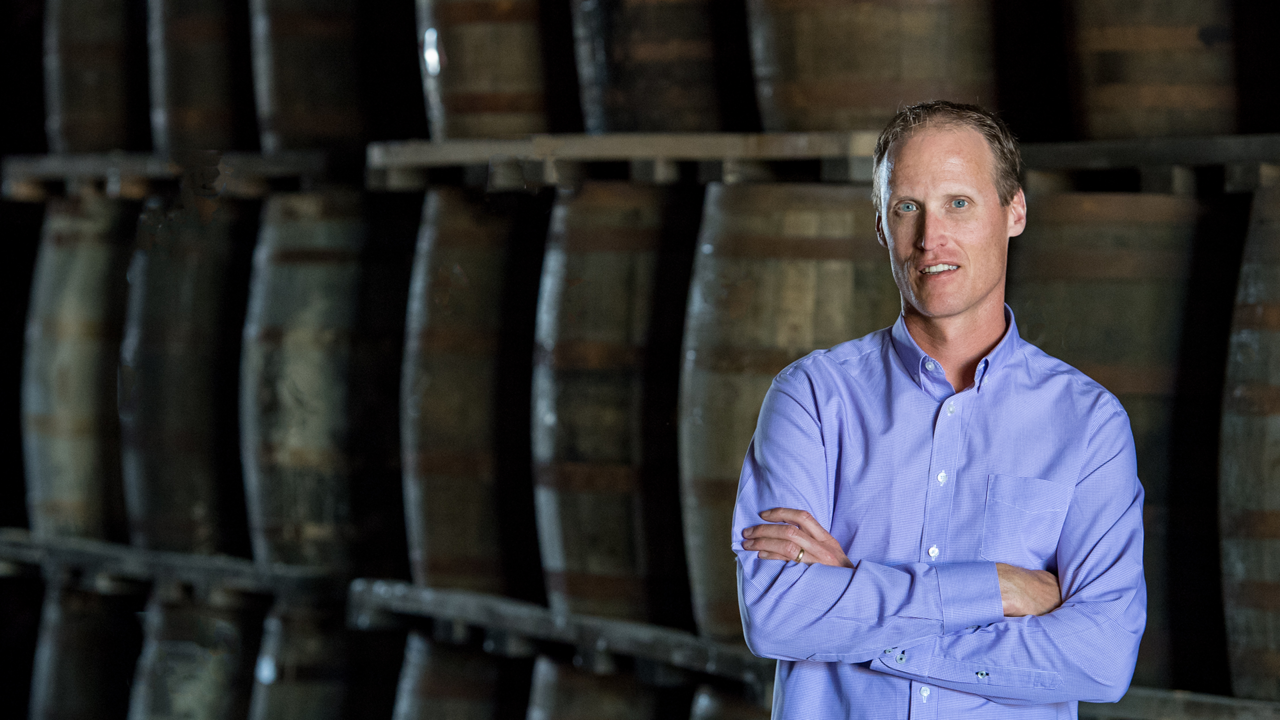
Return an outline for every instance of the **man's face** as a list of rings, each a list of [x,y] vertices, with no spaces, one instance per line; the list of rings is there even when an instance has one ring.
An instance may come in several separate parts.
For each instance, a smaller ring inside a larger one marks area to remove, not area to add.
[[[983,135],[970,127],[923,127],[893,147],[886,162],[885,205],[877,216],[877,231],[881,243],[889,248],[893,273],[904,301],[904,312],[933,319],[950,318],[999,309],[1002,317],[1008,238],[1020,234],[1025,226],[1025,198],[1020,190],[1008,206],[1002,206],[994,180],[994,157]]]

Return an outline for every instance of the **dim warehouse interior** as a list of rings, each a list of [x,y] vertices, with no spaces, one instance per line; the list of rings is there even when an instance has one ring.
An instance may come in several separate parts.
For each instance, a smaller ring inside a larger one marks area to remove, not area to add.
[[[747,650],[738,614],[730,523],[739,470],[770,378],[799,357],[893,324],[901,308],[869,196],[874,137],[899,107],[934,98],[995,108],[1024,146],[1029,226],[1010,246],[1007,295],[1023,338],[1089,374],[1119,398],[1131,418],[1143,484],[1148,620],[1131,691],[1118,705],[1080,704],[1081,718],[1280,718],[1280,472],[1272,455],[1280,389],[1270,350],[1280,343],[1280,3],[1258,0],[9,0],[0,7],[0,157],[4,163],[0,413],[0,688],[5,718],[70,719],[768,718],[774,663]]]

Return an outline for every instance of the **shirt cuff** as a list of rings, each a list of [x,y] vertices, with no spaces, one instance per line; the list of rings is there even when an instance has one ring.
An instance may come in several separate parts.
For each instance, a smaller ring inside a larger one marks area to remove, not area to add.
[[[1003,605],[996,562],[965,562],[941,564],[936,566],[943,619],[943,633],[948,634],[975,626],[982,626],[1004,620]]]

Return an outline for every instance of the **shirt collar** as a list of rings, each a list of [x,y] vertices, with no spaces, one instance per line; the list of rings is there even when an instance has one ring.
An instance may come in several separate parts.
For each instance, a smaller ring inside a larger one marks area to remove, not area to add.
[[[890,333],[893,348],[915,383],[932,394],[940,382],[947,396],[955,392],[946,381],[942,366],[922,350],[906,328],[904,315],[900,314]],[[1020,340],[1013,311],[1006,303],[1004,307],[1007,330],[995,347],[981,360],[976,371],[974,387],[980,392],[986,377],[1006,363],[1013,354]],[[928,369],[931,363],[935,367],[932,371]]]

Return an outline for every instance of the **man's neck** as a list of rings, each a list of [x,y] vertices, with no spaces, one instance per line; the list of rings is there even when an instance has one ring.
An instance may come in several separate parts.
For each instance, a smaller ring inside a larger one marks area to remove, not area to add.
[[[906,328],[919,347],[928,355],[943,365],[948,380],[957,393],[973,384],[978,364],[1002,339],[1007,329],[1003,298],[999,302],[975,312],[947,318],[929,318],[908,307],[904,312]]]

